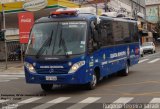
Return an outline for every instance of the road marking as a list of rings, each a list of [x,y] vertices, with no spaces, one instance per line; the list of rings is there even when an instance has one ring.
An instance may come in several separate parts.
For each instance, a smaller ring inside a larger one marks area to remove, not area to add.
[[[37,100],[41,99],[43,97],[34,97],[27,99],[20,102],[17,103],[19,104],[23,104],[30,103]]]
[[[149,102],[152,103],[160,103],[160,98],[154,98]]]
[[[4,78],[4,77],[0,77],[0,80],[4,80],[11,79],[9,80],[19,79],[14,77],[10,77]]]
[[[9,82],[11,80],[0,80],[0,82]]]
[[[0,74],[5,75],[24,75],[26,73],[12,73],[2,72],[4,73],[0,73]]]
[[[158,59],[155,59],[147,63],[154,63],[160,60],[160,58],[156,58]]]
[[[25,75],[0,75],[0,77],[25,77]]]
[[[52,100],[46,103],[33,108],[31,109],[45,109],[50,107],[56,104],[60,103],[69,99],[71,98],[69,97],[59,97],[59,98]]]
[[[157,108],[158,109],[159,108],[160,98],[153,98],[150,102],[150,103],[145,106],[144,109],[150,109],[151,107],[152,106],[157,106]],[[152,103],[153,105],[151,105]],[[156,104],[157,104],[158,105],[156,105]],[[156,108],[156,107],[155,107],[155,108]]]
[[[132,97],[120,97],[120,98],[113,102],[113,104],[122,104],[120,105],[115,109],[121,109],[122,107],[133,99],[135,98]],[[112,109],[113,107],[113,105],[111,104],[107,106],[107,109],[111,109],[110,108]]]
[[[133,97],[122,97],[113,102],[114,103],[127,103],[133,99]]]
[[[15,77],[0,77],[0,82],[8,82],[12,80],[16,80],[20,78]]]
[[[102,97],[89,97],[85,99],[76,104],[69,107],[66,109],[81,109],[94,102],[100,99]]]
[[[142,60],[141,60],[137,63],[142,63],[149,60],[150,59],[144,59]]]
[[[151,54],[142,58],[142,59],[147,58],[149,58],[157,55],[160,54],[160,52],[158,52],[154,54]]]
[[[15,104],[14,104],[14,108],[13,105],[13,104],[9,105],[6,106],[1,109],[17,109],[19,105],[20,106],[26,104],[31,103],[42,98],[43,97],[33,97],[28,99],[27,99],[19,102]],[[11,106],[12,108],[10,108]]]
[[[3,103],[9,101],[7,100],[0,100],[0,103]]]

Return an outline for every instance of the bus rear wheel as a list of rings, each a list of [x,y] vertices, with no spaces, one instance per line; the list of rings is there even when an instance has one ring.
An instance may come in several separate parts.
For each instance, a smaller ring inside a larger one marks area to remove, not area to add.
[[[126,67],[123,71],[122,75],[124,76],[128,76],[129,72],[129,66],[127,62]]]
[[[124,69],[120,71],[120,75],[123,76],[128,76],[129,72],[129,67],[128,63],[127,63]]]
[[[96,73],[95,72],[92,76],[92,78],[91,82],[90,82],[86,84],[86,88],[89,90],[91,90],[95,89],[96,85],[97,85],[97,81],[98,81]]]
[[[41,88],[45,91],[51,91],[52,90],[53,84],[41,84]]]

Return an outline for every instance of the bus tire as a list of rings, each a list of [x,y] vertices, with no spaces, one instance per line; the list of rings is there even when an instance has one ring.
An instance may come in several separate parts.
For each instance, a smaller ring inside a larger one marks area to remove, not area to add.
[[[97,84],[98,79],[96,74],[95,72],[92,76],[92,80],[90,82],[86,84],[86,88],[89,90],[91,90],[95,89],[95,88]]]
[[[45,91],[51,91],[52,90],[53,84],[41,84],[41,88]]]
[[[123,68],[121,75],[122,73],[122,76],[128,76],[129,72],[129,64],[127,62],[124,70]]]

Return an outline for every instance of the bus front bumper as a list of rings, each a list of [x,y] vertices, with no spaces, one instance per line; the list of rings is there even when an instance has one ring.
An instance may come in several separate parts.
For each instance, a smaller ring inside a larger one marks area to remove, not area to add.
[[[26,72],[25,70],[25,73],[26,83],[35,84],[84,84],[88,83],[91,79],[92,78],[86,78],[84,77],[89,77],[84,74],[84,76],[82,76],[75,74],[58,74],[60,75],[56,74],[58,75],[53,74],[55,75],[51,74],[41,74]]]

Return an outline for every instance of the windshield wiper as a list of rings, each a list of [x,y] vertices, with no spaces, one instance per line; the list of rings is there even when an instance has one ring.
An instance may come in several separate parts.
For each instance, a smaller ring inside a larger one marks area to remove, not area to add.
[[[47,39],[43,44],[39,50],[36,55],[36,58],[38,58],[42,55],[45,50],[44,47],[46,47],[48,44],[50,47],[51,44],[53,32],[53,29],[52,32],[50,36],[50,37],[47,38]]]
[[[69,56],[67,52],[68,51],[66,45],[64,38],[62,36],[62,30],[61,28],[60,34],[59,47],[62,45],[62,47],[65,53],[65,55],[68,59]]]

